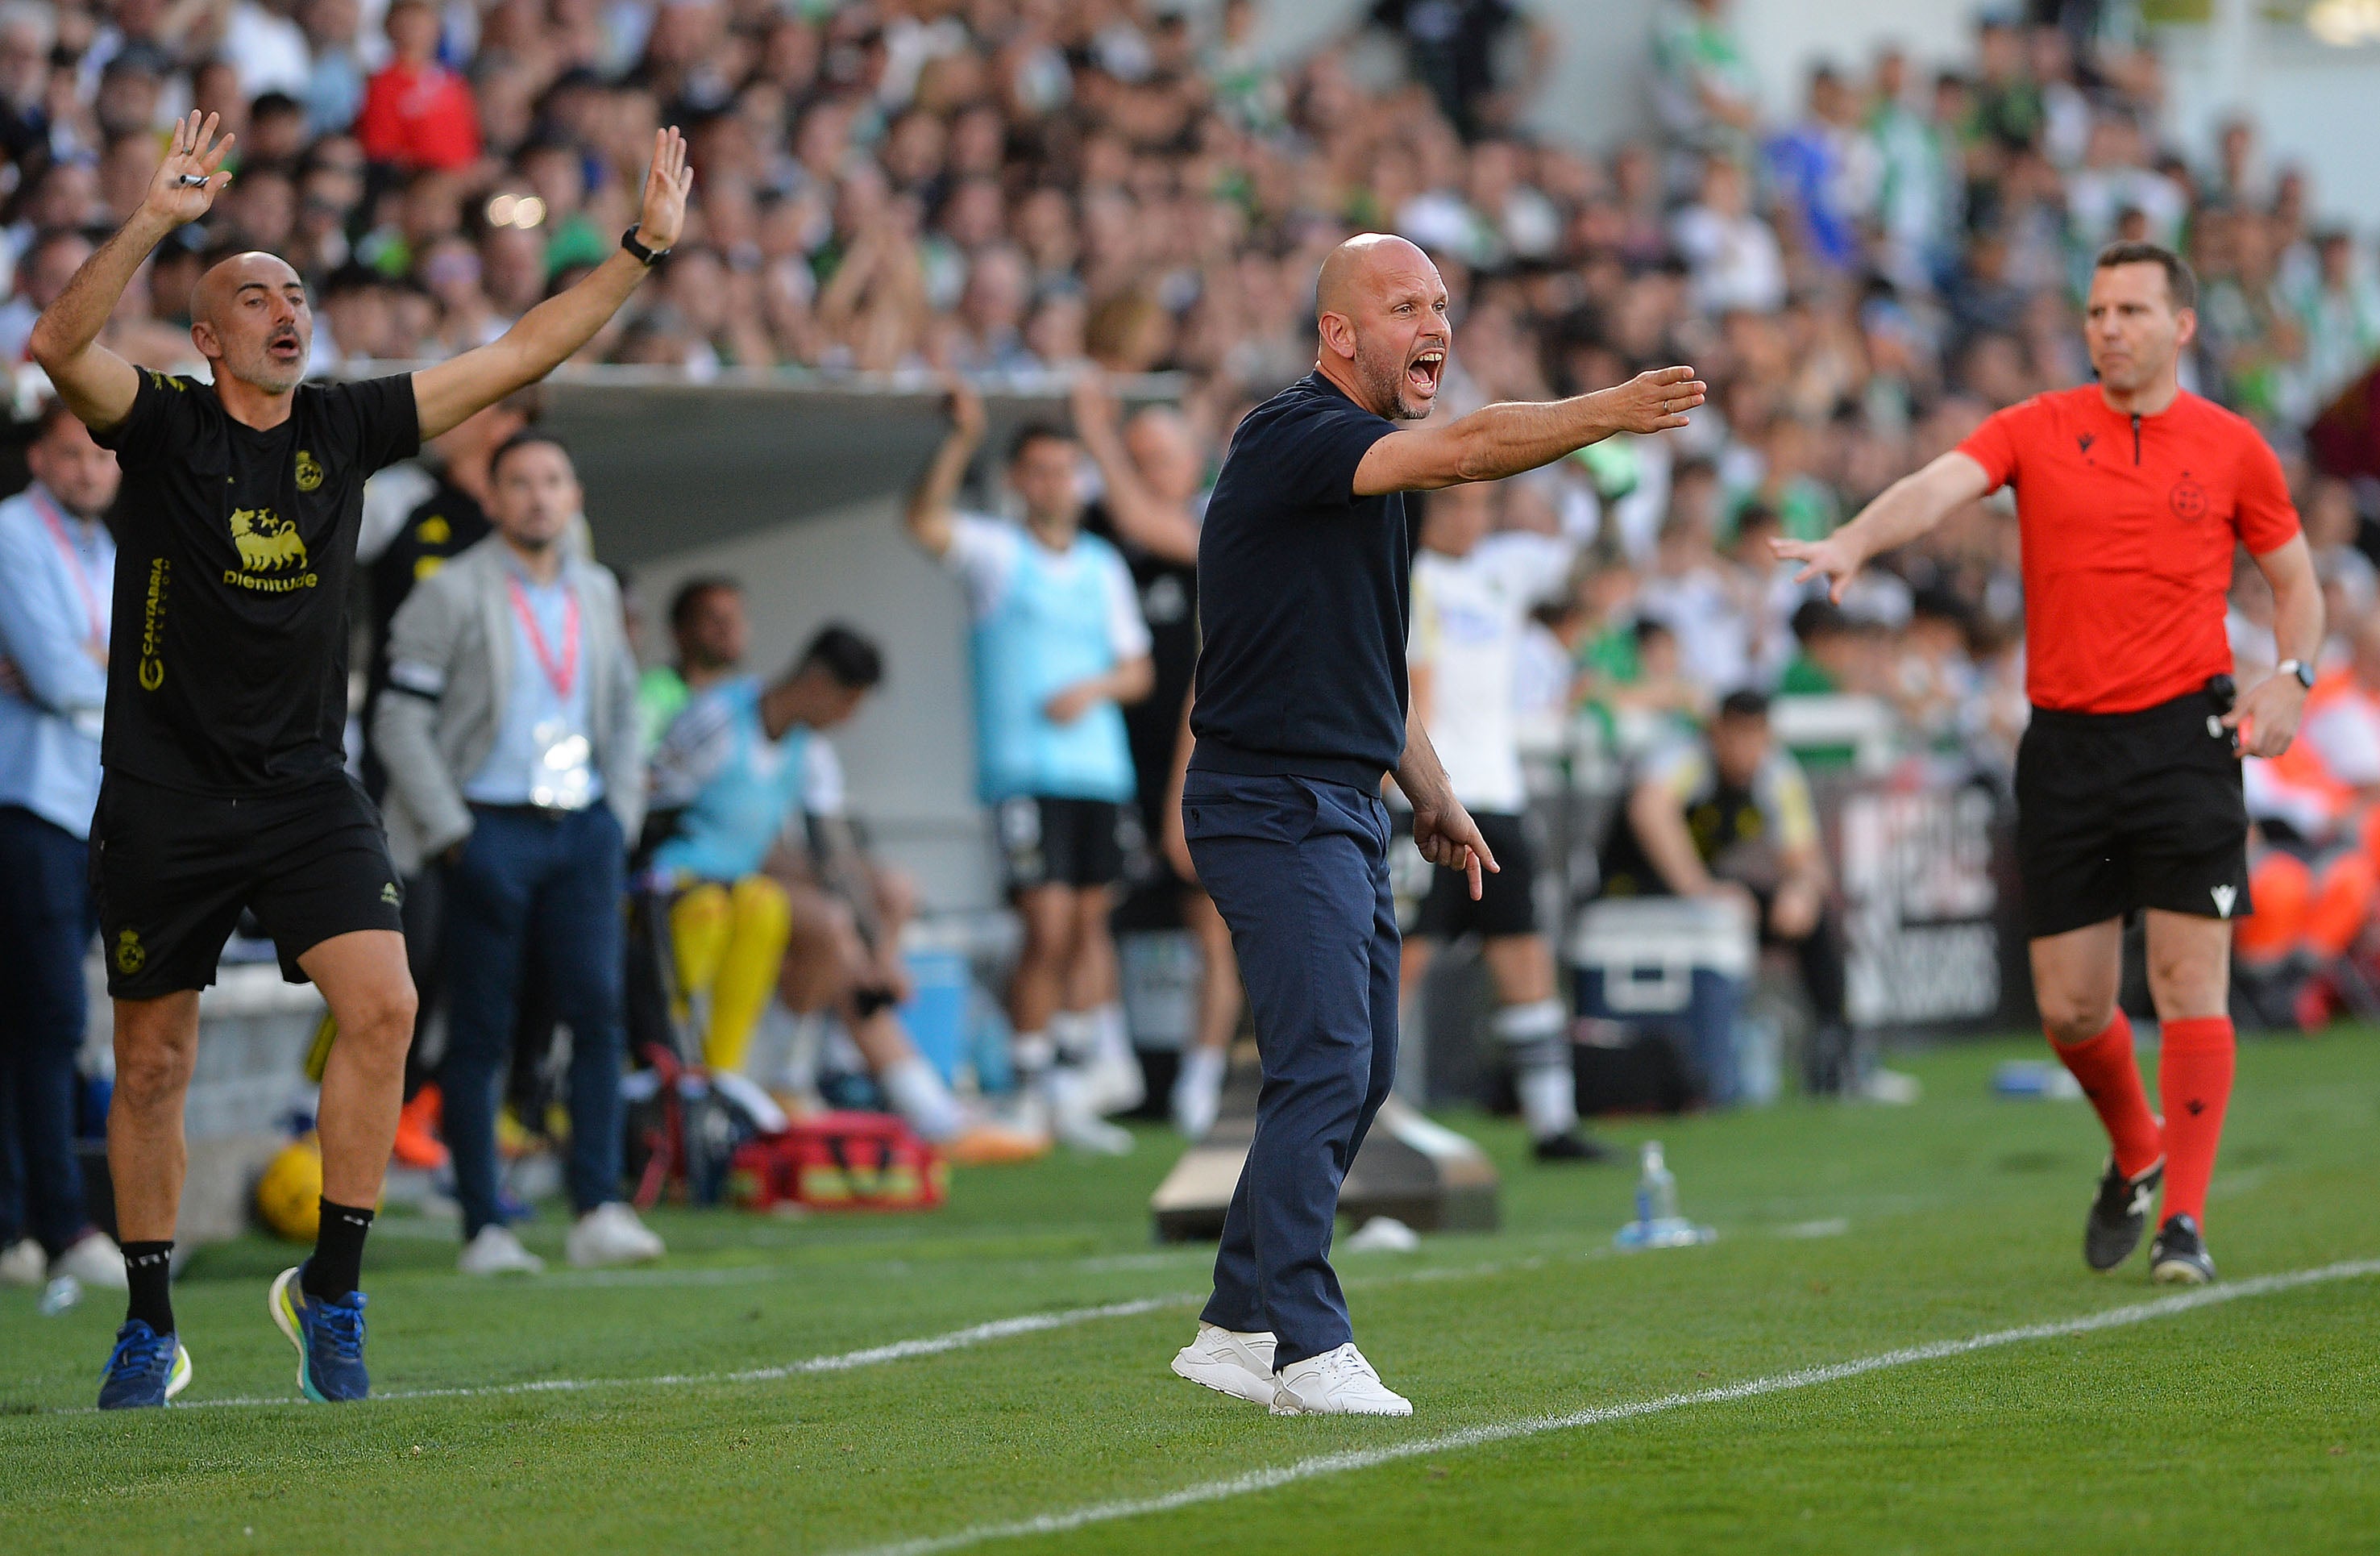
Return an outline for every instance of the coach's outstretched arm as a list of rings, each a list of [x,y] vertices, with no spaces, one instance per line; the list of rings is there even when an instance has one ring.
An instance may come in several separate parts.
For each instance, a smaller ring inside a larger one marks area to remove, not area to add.
[[[1706,388],[1689,366],[1646,371],[1626,383],[1555,402],[1499,402],[1440,427],[1394,432],[1374,443],[1356,468],[1353,491],[1360,497],[1499,480],[1534,469],[1621,432],[1646,433],[1689,425],[1688,412],[1704,403]]]
[[[1777,540],[1770,542],[1779,557],[1805,564],[1792,581],[1799,583],[1821,576],[1830,578],[1829,597],[1840,605],[1852,577],[1869,560],[1894,550],[1925,533],[1958,507],[1984,497],[1992,488],[1986,470],[1973,456],[1953,449],[1890,485],[1854,517],[1821,541]]]
[[[542,378],[583,347],[619,309],[650,272],[648,265],[625,250],[616,252],[571,288],[534,307],[496,340],[413,375],[421,437],[426,441],[445,432],[482,408]],[[681,231],[692,179],[683,134],[674,127],[656,131],[653,161],[645,185],[637,232],[646,249],[660,251],[674,246]]]
[[[232,176],[220,170],[235,139],[229,133],[214,140],[218,116],[194,111],[175,126],[167,154],[154,174],[141,206],[76,273],[67,287],[36,322],[28,344],[30,356],[46,372],[65,404],[91,429],[105,432],[131,413],[140,380],[135,367],[96,341],[135,273],[157,244],[176,227],[205,215]]]

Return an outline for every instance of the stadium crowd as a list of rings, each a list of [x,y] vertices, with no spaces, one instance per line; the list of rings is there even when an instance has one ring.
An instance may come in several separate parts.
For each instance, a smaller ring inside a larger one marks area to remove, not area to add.
[[[2145,43],[1986,16],[1964,66],[1927,76],[1900,51],[1814,71],[1796,112],[1767,119],[1725,0],[1663,0],[1649,43],[1645,132],[1594,151],[1534,134],[1526,111],[1551,35],[1510,6],[1378,3],[1346,40],[1281,63],[1258,52],[1256,0],[1184,10],[1136,0],[0,0],[1,362],[21,414],[40,404],[32,322],[145,189],[168,124],[195,106],[237,134],[233,182],[207,221],[179,230],[128,290],[106,343],[144,366],[193,370],[187,298],[213,257],[251,248],[286,256],[319,299],[313,371],[435,359],[483,343],[613,251],[660,124],[686,125],[697,182],[687,228],[657,280],[579,358],[712,376],[933,369],[980,383],[1046,369],[1080,374],[1071,419],[1008,451],[1027,518],[1072,535],[1080,498],[1131,576],[1102,699],[1127,702],[1133,772],[1104,786],[1161,812],[1186,681],[1198,496],[1241,414],[1311,365],[1314,276],[1351,230],[1401,232],[1428,250],[1450,286],[1457,335],[1439,414],[1615,384],[1645,366],[1693,362],[1712,397],[1684,431],[1601,443],[1550,469],[1426,506],[1439,529],[1507,538],[1531,610],[1512,674],[1517,728],[1591,727],[1627,760],[1672,745],[1742,691],[1874,698],[1937,780],[2003,782],[2025,719],[2014,509],[1985,502],[1864,577],[1840,608],[1791,583],[1768,541],[1820,536],[2000,407],[2086,379],[2076,300],[2103,244],[2147,239],[2185,252],[2203,288],[2185,384],[2252,417],[2282,455],[2325,580],[2335,639],[2302,753],[2251,773],[2263,851],[2242,958],[2279,980],[2289,1019],[2375,995],[2352,961],[2380,888],[2380,626],[2372,492],[2314,471],[2303,430],[2380,352],[2380,293],[2368,244],[2313,221],[2313,191],[2236,122],[2203,166],[2161,141],[2162,67]],[[707,991],[713,1054],[739,1056],[771,981],[736,958],[794,948],[781,992],[867,1028],[899,990],[880,936],[909,906],[884,871],[835,905],[797,880],[755,895],[752,860],[690,870],[712,889],[673,910],[681,980]],[[658,807],[678,816],[748,737],[844,718],[880,673],[868,643],[822,639],[784,681],[685,723],[743,655],[735,590],[717,581],[675,601],[642,699]],[[376,702],[406,661],[388,638],[411,580],[544,499],[500,500],[494,466],[544,461],[516,444],[537,407],[523,399],[457,428],[366,522]],[[908,504],[911,534],[961,576],[984,639],[1015,548],[951,504],[975,447],[962,391],[955,436]],[[1026,937],[1034,1011],[1112,1056],[1112,954],[1057,903]],[[56,645],[20,642],[32,615],[0,605],[0,711],[68,705],[42,687]],[[885,1088],[948,1139],[960,1125],[895,1036],[861,1042]],[[431,735],[358,711],[383,781],[419,785]],[[1094,374],[1182,371],[1181,408],[1121,418]],[[2243,685],[2276,657],[2255,570],[2241,567],[2233,619]],[[474,1063],[501,1064],[494,1011],[474,1016]],[[65,432],[33,472],[72,497]],[[1237,1023],[1230,991],[1208,990],[1208,1028]],[[412,778],[394,771],[389,732],[414,738]],[[0,1198],[0,1246],[34,1227]]]

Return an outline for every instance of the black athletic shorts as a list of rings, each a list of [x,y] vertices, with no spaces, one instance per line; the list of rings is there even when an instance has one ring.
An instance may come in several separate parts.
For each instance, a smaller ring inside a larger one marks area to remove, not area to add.
[[[2251,913],[2245,849],[2247,825],[2239,760],[2220,720],[2223,709],[2208,692],[2194,692],[2144,710],[2110,715],[2034,710],[2017,759],[2018,853],[2027,933],[2034,938],[2062,933],[2146,907],[2224,919]]]
[[[1530,823],[1521,815],[1474,811],[1473,818],[1501,870],[1483,873],[1481,897],[1475,902],[1470,896],[1467,872],[1428,864],[1412,842],[1412,812],[1401,809],[1394,813],[1393,828],[1403,844],[1394,851],[1400,895],[1416,902],[1403,932],[1415,937],[1451,941],[1470,933],[1493,938],[1537,933],[1539,923],[1534,881],[1537,849]]]
[[[284,978],[294,984],[307,981],[297,958],[335,935],[364,930],[402,930],[402,889],[389,853],[380,814],[357,783],[343,775],[296,792],[233,800],[160,787],[113,772],[104,778],[93,821],[92,885],[112,997],[145,999],[213,984],[221,953],[245,909],[251,910],[275,943]]]
[[[1023,796],[1002,800],[994,809],[1007,889],[1012,893],[1047,885],[1089,888],[1111,886],[1124,880],[1134,858],[1146,851],[1145,834],[1133,805],[1084,798]]]

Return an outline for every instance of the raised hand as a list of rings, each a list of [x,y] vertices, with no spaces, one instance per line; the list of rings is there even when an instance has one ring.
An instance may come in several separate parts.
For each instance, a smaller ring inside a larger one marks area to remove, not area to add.
[[[153,176],[143,202],[143,209],[176,226],[202,218],[211,208],[213,199],[230,183],[233,175],[220,170],[237,138],[228,131],[216,140],[218,115],[193,111],[175,125],[168,152]]]
[[[1602,392],[1609,399],[1614,423],[1627,431],[1642,433],[1683,427],[1690,421],[1687,413],[1704,403],[1707,385],[1694,377],[1694,370],[1684,365],[1644,371],[1625,384]]]
[[[654,156],[643,191],[638,223],[638,240],[649,249],[664,249],[673,247],[682,232],[693,176],[686,164],[686,143],[681,131],[674,126],[656,131]]]
[[[982,441],[988,427],[988,414],[981,395],[955,371],[944,371],[939,380],[945,394],[944,410],[952,424],[953,434],[972,448]]]

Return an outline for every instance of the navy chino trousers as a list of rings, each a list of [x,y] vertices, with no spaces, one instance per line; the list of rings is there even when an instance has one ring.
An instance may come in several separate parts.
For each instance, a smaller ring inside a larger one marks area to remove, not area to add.
[[[1202,883],[1230,928],[1257,1030],[1263,1074],[1254,1138],[1227,1215],[1205,1320],[1232,1331],[1274,1333],[1277,1368],[1332,1350],[1353,1339],[1346,1304],[1329,1256],[1342,1179],[1395,1078],[1400,947],[1388,869],[1390,816],[1378,795],[1336,783],[1285,776],[1242,777],[1193,769],[1187,775],[1183,801],[1186,838]]]
[[[97,926],[89,886],[88,844],[29,809],[0,806],[0,1248],[30,1234],[55,1258],[90,1230],[75,1146],[77,1060],[83,1039],[86,1012],[83,956]]]
[[[572,1128],[566,1182],[575,1211],[581,1214],[621,1197],[624,1112],[621,1088],[625,1037],[623,904],[626,852],[620,825],[606,803],[575,812],[542,814],[517,808],[475,808],[476,826],[446,877],[445,973],[449,1004],[447,1049],[442,1064],[443,1132],[453,1157],[467,1242],[487,1225],[501,1222],[495,1116],[514,1040],[525,963],[532,944],[551,976],[556,1013],[573,1033],[567,1098]]]

